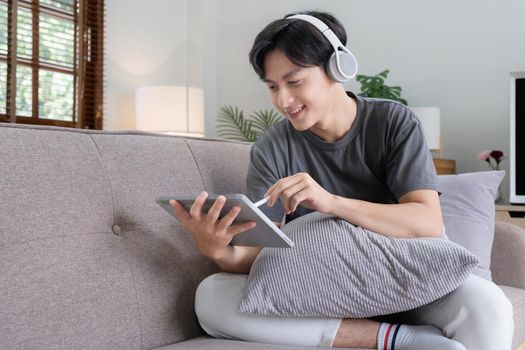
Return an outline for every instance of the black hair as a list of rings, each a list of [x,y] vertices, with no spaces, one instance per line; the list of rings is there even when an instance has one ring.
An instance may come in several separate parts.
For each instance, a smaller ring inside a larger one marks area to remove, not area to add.
[[[324,69],[324,65],[328,60],[334,51],[332,46],[326,37],[313,25],[303,20],[297,19],[288,19],[287,17],[297,14],[306,14],[317,18],[326,24],[335,34],[344,46],[347,40],[345,30],[341,23],[330,13],[317,11],[306,11],[286,15],[284,18],[276,20],[267,25],[256,37],[249,55],[250,62],[254,69],[261,79],[265,79],[264,62],[267,53],[276,50],[281,50],[293,64],[301,67],[320,66]]]

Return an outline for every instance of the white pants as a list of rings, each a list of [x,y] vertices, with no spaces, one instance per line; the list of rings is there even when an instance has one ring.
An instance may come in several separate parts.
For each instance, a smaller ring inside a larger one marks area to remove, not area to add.
[[[330,347],[332,344],[342,320],[327,318],[292,318],[252,315],[240,313],[238,309],[247,281],[247,275],[220,273],[208,277],[200,284],[196,292],[195,309],[201,327],[212,337],[297,346]],[[472,274],[457,290],[434,302],[411,311],[389,316],[385,321],[396,323],[433,325],[442,330],[444,335],[461,343],[469,350],[511,350],[511,346],[514,327],[512,306],[499,287],[493,283]]]

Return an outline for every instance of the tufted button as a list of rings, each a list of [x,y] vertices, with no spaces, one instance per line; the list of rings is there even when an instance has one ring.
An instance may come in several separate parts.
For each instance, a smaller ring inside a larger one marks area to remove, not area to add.
[[[122,231],[120,226],[115,224],[113,224],[111,230],[112,228],[112,232],[116,235],[120,235]]]

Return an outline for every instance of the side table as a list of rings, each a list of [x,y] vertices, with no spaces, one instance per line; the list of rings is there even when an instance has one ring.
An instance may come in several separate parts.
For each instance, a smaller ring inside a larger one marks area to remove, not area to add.
[[[517,225],[525,229],[525,205],[519,206],[521,205],[496,205],[496,212],[495,219],[499,221],[503,221]]]
[[[454,160],[438,158],[433,158],[433,162],[436,169],[437,174],[439,175],[450,174],[455,174],[456,172],[456,161]]]

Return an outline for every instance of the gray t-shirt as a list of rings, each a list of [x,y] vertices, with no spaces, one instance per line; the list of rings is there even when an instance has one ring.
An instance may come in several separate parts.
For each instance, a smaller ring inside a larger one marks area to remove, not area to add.
[[[280,179],[301,172],[306,172],[321,186],[329,192],[339,196],[386,204],[397,203],[399,198],[408,192],[424,189],[437,190],[437,177],[430,152],[427,147],[420,122],[410,110],[401,104],[387,100],[358,97],[351,93],[347,94],[357,102],[357,113],[355,121],[348,133],[339,140],[332,143],[325,142],[308,130],[302,132],[295,130],[289,121],[285,119],[272,126],[252,147],[247,179],[247,195],[253,201],[261,199],[268,188]],[[273,221],[281,221],[283,214],[282,202],[278,201],[272,208],[264,205],[259,208]],[[286,222],[312,211],[299,205],[296,211],[288,216]]]

